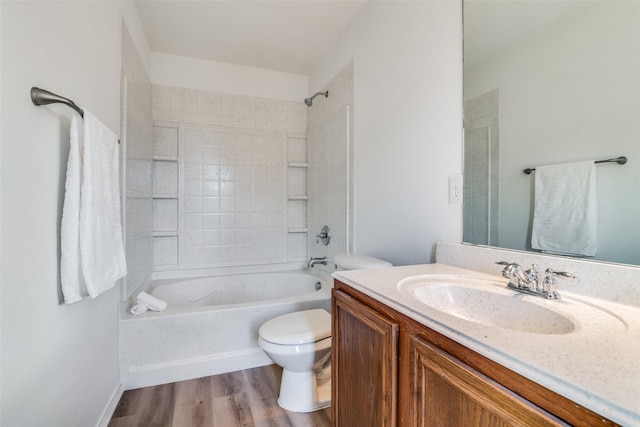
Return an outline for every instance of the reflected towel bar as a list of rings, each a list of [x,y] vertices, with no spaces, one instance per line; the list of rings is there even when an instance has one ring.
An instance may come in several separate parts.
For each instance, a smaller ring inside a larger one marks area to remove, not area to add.
[[[60,103],[64,104],[68,106],[77,112],[80,116],[84,118],[84,112],[82,108],[81,108],[71,100],[67,98],[58,95],[46,90],[35,87],[32,87],[30,91],[31,101],[32,99],[33,104],[37,106],[46,105],[54,103]],[[118,139],[118,144],[120,144],[120,139]]]
[[[623,156],[620,157],[612,159],[600,160],[594,162],[595,164],[606,163],[616,163],[622,165],[626,163],[627,163],[627,157]],[[526,174],[531,174],[531,172],[535,171],[535,168],[527,168],[522,171]]]

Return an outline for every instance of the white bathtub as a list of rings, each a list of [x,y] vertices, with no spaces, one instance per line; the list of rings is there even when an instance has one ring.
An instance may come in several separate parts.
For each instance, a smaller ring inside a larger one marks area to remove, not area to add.
[[[262,303],[272,304],[277,301],[285,300],[316,299],[318,291],[331,286],[316,274],[312,274],[305,270],[213,276],[181,280],[167,280],[157,281],[148,292],[155,296],[167,302],[169,307],[206,307],[207,311],[213,307],[226,308],[250,305],[258,305]]]
[[[318,270],[303,269],[273,272],[225,275],[183,279],[160,280],[153,282],[146,291],[168,302],[168,308],[162,312],[148,312],[138,317],[124,313],[120,323],[121,380],[125,389],[129,389],[177,381],[266,365],[272,362],[257,345],[258,329],[266,321],[276,316],[296,311],[322,307],[330,312],[330,290],[332,286],[332,278]]]

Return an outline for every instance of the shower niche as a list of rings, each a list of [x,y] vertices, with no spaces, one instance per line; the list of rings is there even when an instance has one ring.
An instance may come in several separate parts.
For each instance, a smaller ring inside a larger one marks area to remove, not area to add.
[[[307,254],[307,108],[303,103],[221,94],[177,88],[154,86],[154,176],[153,207],[154,270],[159,271],[298,262],[305,261]]]
[[[154,252],[154,264],[155,268],[174,269],[178,267],[178,217],[179,219],[178,194],[179,183],[178,176],[178,124],[167,123],[163,125],[155,124],[154,130],[153,193],[153,230]]]

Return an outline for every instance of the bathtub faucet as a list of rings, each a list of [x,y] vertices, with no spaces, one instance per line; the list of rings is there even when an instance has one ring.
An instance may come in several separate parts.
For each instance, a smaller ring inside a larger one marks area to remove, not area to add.
[[[314,267],[317,264],[327,265],[327,257],[316,258],[312,257],[308,260],[307,266],[310,268]]]

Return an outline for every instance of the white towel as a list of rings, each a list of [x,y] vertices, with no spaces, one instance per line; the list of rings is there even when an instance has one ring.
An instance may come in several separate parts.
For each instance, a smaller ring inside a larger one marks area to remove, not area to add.
[[[139,303],[135,305],[130,309],[130,313],[134,315],[134,316],[138,316],[148,311],[148,307],[145,304]]]
[[[155,311],[160,311],[164,310],[167,306],[167,302],[157,298],[145,292],[140,292],[137,297],[137,303],[145,305],[149,309]]]
[[[533,248],[547,252],[567,255],[594,256],[597,251],[597,215],[596,176],[595,165],[593,161],[580,162],[537,167],[535,173],[535,201],[531,243]]]
[[[70,149],[68,157],[65,188],[65,193],[61,226],[61,282],[65,303],[69,304],[79,301],[84,297],[88,296],[82,275],[80,260],[79,226],[80,214],[80,189],[82,177],[83,134],[81,118],[74,114],[71,120],[70,135]]]
[[[73,116],[70,134],[70,148],[61,235],[61,274],[62,288],[66,304],[77,302],[87,295],[94,298],[113,287],[127,272],[123,244],[120,208],[119,173],[119,153],[117,136],[89,112],[85,110],[81,127],[77,117]]]

